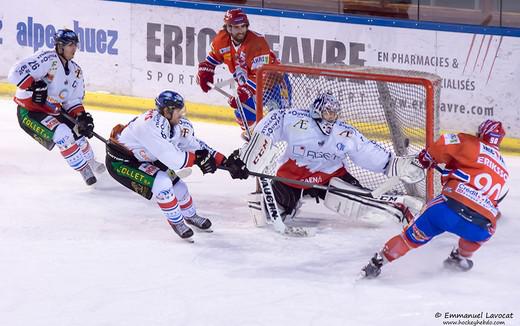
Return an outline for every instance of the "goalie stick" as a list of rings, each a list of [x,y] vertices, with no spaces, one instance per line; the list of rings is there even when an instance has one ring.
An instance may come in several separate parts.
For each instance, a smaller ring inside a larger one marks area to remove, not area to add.
[[[286,183],[303,186],[311,188],[348,194],[372,198],[379,198],[385,193],[390,190],[399,183],[399,177],[393,177],[389,178],[373,191],[364,191],[361,189],[358,191],[339,188],[327,185],[323,185],[311,183],[303,181],[286,178],[282,177],[249,171],[249,174],[256,177],[270,179]],[[227,168],[222,166],[218,169],[228,170]]]

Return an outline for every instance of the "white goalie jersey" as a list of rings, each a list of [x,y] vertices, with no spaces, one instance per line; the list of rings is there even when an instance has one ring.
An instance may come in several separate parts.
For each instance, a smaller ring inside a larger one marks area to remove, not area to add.
[[[133,119],[121,132],[117,138],[117,141],[133,153],[138,160],[144,162],[152,162],[158,160],[172,170],[176,170],[193,165],[194,160],[194,156],[193,152],[200,149],[207,149],[214,156],[217,152],[205,143],[194,136],[194,130],[190,121],[183,117],[178,124],[172,127],[166,118],[161,115],[157,110],[150,110]]]
[[[324,134],[311,116],[308,110],[291,109],[270,111],[255,127],[254,134],[247,148],[243,149],[241,155],[248,168],[253,171],[258,171],[264,169],[261,165],[267,163],[263,159],[263,153],[268,153],[272,145],[282,141],[287,143],[285,151],[279,158],[280,166],[276,174],[282,177],[316,183],[325,184],[333,177],[345,174],[347,166],[347,156],[356,165],[374,172],[384,173],[391,157],[390,153],[374,141],[367,140],[356,128],[338,120],[333,126],[329,135]]]

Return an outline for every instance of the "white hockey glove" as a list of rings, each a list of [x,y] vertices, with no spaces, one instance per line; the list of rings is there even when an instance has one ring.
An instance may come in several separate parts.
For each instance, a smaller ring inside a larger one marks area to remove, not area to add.
[[[424,179],[425,175],[423,168],[421,166],[414,162],[414,157],[399,157],[391,156],[389,160],[388,166],[386,171],[386,175],[390,177],[398,176],[401,181],[407,183],[416,183],[421,181]]]

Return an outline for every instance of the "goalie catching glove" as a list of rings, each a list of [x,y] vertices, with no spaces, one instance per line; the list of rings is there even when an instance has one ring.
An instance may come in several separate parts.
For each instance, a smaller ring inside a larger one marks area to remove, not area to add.
[[[391,156],[387,165],[386,174],[388,177],[392,177],[396,176],[402,181],[406,183],[416,183],[423,180],[425,176],[423,168],[416,163],[415,162],[415,157],[399,157]]]

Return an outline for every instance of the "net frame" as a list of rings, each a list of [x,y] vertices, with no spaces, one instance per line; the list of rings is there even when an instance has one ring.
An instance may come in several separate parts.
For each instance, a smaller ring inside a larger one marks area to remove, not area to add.
[[[312,64],[266,64],[259,68],[257,72],[256,97],[256,116],[257,122],[262,119],[264,111],[263,94],[266,87],[266,83],[273,83],[267,79],[274,74],[300,74],[312,76],[320,76],[334,78],[341,78],[376,82],[380,97],[389,96],[388,87],[380,86],[389,83],[393,83],[409,85],[415,85],[423,88],[425,96],[424,103],[425,125],[424,142],[425,146],[430,146],[439,135],[439,110],[441,82],[442,78],[437,75],[424,72],[375,67],[348,66],[342,65]],[[431,168],[426,172],[425,195],[425,199],[430,200],[436,194],[440,192],[440,182],[439,177]],[[385,110],[391,112],[392,108],[392,104],[387,104]],[[393,126],[389,125],[390,135],[394,138]],[[395,146],[402,146],[395,139],[391,139]],[[396,153],[400,150],[396,149]]]

